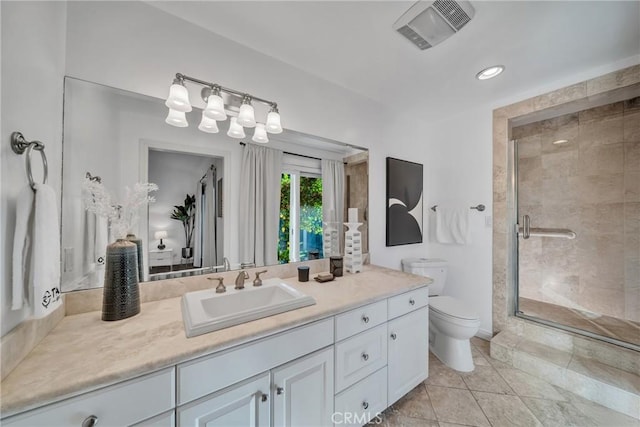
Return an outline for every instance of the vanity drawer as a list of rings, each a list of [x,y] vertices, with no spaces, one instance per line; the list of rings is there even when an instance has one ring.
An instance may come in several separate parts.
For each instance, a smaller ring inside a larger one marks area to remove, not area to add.
[[[368,422],[375,419],[377,415],[387,408],[387,368],[385,367],[376,372],[338,394],[335,398],[335,413],[338,415],[334,416],[336,424],[345,425],[355,425],[360,426],[364,423],[358,421]],[[355,422],[352,423],[347,422],[349,418]],[[339,416],[344,419],[336,419]]]
[[[428,299],[429,295],[427,285],[425,287],[413,290],[388,299],[388,319],[392,319],[428,305]]]
[[[386,323],[377,327],[350,338],[337,344],[335,348],[336,360],[336,379],[335,384],[337,392],[341,391],[353,384],[361,380],[370,374],[385,366],[387,362],[387,336],[386,338],[387,327]]]
[[[297,358],[333,344],[334,338],[334,330],[333,317],[304,326],[227,350],[189,362],[178,365],[177,369],[178,389],[178,406],[186,403],[276,367]]]
[[[89,393],[6,419],[2,419],[2,426],[81,426],[86,419],[92,416],[97,417],[97,425],[108,426],[128,426],[150,418],[156,415],[172,409],[175,405],[175,382],[174,367]]]
[[[344,339],[386,322],[387,318],[387,302],[385,300],[354,309],[346,313],[336,316],[335,320],[336,328],[336,341],[340,341]]]

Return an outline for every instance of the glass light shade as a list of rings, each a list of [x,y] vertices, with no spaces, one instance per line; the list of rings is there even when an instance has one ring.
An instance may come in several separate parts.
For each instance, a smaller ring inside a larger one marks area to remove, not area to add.
[[[243,103],[240,108],[239,113],[237,118],[237,122],[240,126],[247,127],[251,128],[256,126],[255,116],[254,109],[252,105],[248,103]]]
[[[204,132],[211,133],[218,133],[219,131],[216,121],[206,116],[203,110],[202,119],[198,127],[198,129]]]
[[[265,127],[265,125],[261,123],[257,123],[255,129],[254,134],[252,138],[253,141],[259,143],[268,143],[268,139]]]
[[[231,117],[230,122],[229,131],[228,129],[227,135],[233,138],[243,138],[247,135],[245,135],[243,127],[238,124],[237,122],[237,118],[235,117]]]
[[[272,111],[268,113],[266,125],[266,129],[269,133],[278,134],[283,132],[280,121],[280,117],[279,113],[275,111]]]
[[[166,123],[176,127],[187,127],[188,125],[186,118],[185,112],[180,111],[169,108],[169,113],[165,120]]]
[[[167,238],[167,231],[156,231],[154,235],[155,239],[158,240]]]
[[[212,94],[207,98],[207,105],[203,113],[207,117],[214,120],[219,121],[223,121],[227,119],[227,115],[224,108],[224,103],[222,97],[218,95]]]
[[[185,86],[175,83],[171,85],[169,95],[165,103],[166,106],[171,109],[182,112],[188,112],[192,111],[192,107],[190,103],[187,89]]]

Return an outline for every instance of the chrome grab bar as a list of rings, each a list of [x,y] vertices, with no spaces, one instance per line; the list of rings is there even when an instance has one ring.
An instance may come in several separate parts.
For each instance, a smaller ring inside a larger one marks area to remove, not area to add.
[[[576,239],[576,233],[570,229],[550,228],[532,228],[530,225],[530,217],[527,215],[523,215],[523,226],[517,225],[517,233],[519,237],[523,237],[523,239],[527,239],[531,237],[546,237],[557,238]]]

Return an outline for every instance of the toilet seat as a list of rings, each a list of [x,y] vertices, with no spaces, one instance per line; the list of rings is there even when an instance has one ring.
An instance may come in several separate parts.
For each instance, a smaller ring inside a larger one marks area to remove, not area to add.
[[[463,303],[462,301],[449,296],[434,296],[429,298],[429,308],[438,314],[445,317],[449,317],[461,320],[472,321],[480,320],[477,312]]]

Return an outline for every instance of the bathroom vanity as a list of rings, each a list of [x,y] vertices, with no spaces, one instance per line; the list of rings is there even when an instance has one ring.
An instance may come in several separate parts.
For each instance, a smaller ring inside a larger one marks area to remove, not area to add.
[[[317,299],[315,305],[228,328],[193,338],[186,338],[182,327],[179,297],[143,304],[141,315],[119,322],[101,322],[96,312],[66,317],[2,383],[2,423],[7,426],[68,425],[72,426],[115,425],[199,426],[204,425],[290,426],[311,425],[363,425],[428,377],[428,279],[374,266],[366,266],[364,272],[345,276],[327,284],[299,283],[293,278],[283,281]],[[43,369],[41,363],[60,361],[55,373]],[[67,340],[81,340],[86,332],[86,341],[60,345]]]

